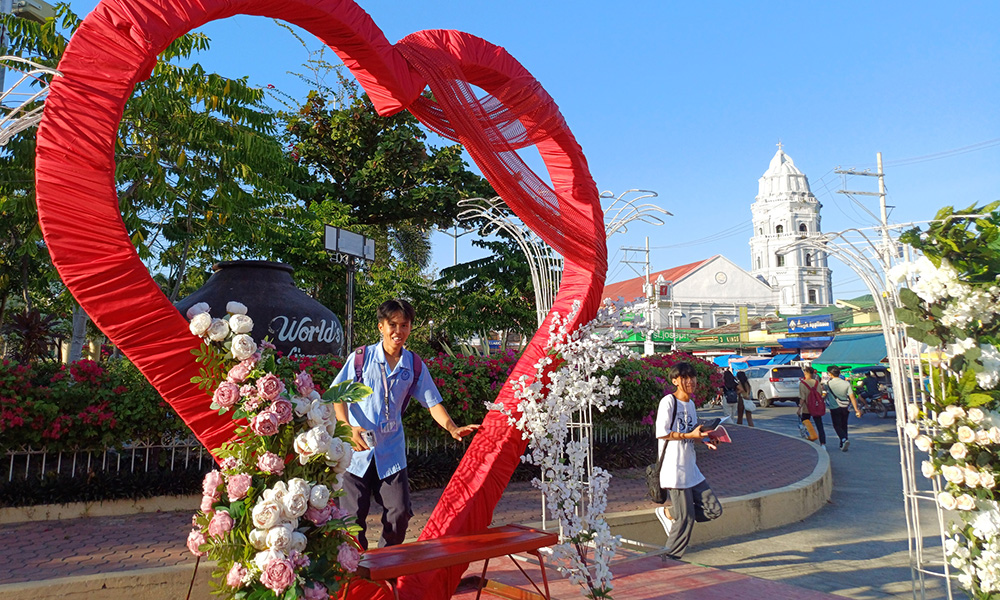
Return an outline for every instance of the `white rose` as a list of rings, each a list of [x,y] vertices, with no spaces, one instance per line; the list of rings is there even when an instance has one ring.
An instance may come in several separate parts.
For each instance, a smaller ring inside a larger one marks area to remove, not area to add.
[[[943,465],[941,469],[942,474],[949,483],[962,484],[964,480],[964,471],[961,467],[953,465]]]
[[[238,314],[230,316],[229,320],[229,328],[236,334],[249,334],[253,328],[253,320],[244,314]]]
[[[955,416],[951,411],[946,411],[939,414],[937,418],[937,422],[943,427],[951,427],[955,422]]]
[[[283,560],[287,558],[287,555],[283,552],[272,549],[268,549],[257,553],[254,558],[254,562],[260,571],[263,571],[268,564],[275,560]]]
[[[945,408],[945,411],[953,415],[956,419],[965,417],[966,413],[964,409],[957,405],[950,405]]]
[[[308,394],[307,398],[311,400],[312,401],[318,400],[322,398],[321,394],[318,391],[314,390]]]
[[[979,471],[972,467],[966,466],[964,469],[964,475],[965,485],[971,488],[975,487],[979,484],[981,480]]]
[[[258,550],[264,550],[268,547],[266,539],[267,537],[267,531],[259,529],[254,529],[249,532],[248,539],[252,547]]]
[[[247,307],[243,304],[235,301],[231,301],[227,303],[226,309],[228,314],[233,315],[246,315],[247,311]]]
[[[293,406],[295,415],[300,417],[306,415],[311,407],[312,401],[297,395],[292,395],[289,399]]]
[[[308,494],[289,492],[283,499],[281,504],[282,508],[282,513],[288,521],[303,516],[308,509],[309,505],[309,498]]]
[[[340,439],[336,439],[336,441],[330,444],[325,457],[328,464],[332,465],[340,462],[343,458],[345,453],[344,444]]]
[[[976,509],[976,503],[974,498],[968,494],[961,494],[957,499],[956,504],[956,508],[960,510],[966,511],[970,511]]]
[[[980,486],[986,489],[994,489],[996,485],[995,477],[991,471],[985,471],[980,474]]]
[[[208,313],[210,310],[210,305],[204,302],[199,302],[190,307],[186,312],[186,316],[189,320],[193,319],[195,315],[203,313]]]
[[[991,443],[996,444],[1000,444],[1000,427],[993,426],[988,430],[988,435]]]
[[[266,540],[267,538],[267,547],[273,550],[277,550],[283,552],[289,552],[292,534],[292,529],[287,524],[274,527],[267,531]]]
[[[983,446],[989,445],[991,442],[988,430],[977,430],[976,433],[976,443]]]
[[[929,461],[923,461],[921,464],[921,470],[924,477],[929,479],[936,475],[937,471],[934,465]]]
[[[963,443],[959,442],[952,445],[950,449],[950,454],[955,460],[960,460],[966,457],[968,453],[967,447]]]
[[[291,542],[289,547],[289,551],[297,551],[301,553],[305,552],[308,540],[308,539],[302,532],[294,531],[291,535]]]
[[[287,482],[287,487],[290,493],[295,493],[307,495],[309,494],[311,487],[307,481],[301,478],[296,477],[291,479]]]
[[[270,488],[265,490],[262,494],[263,499],[267,501],[272,501],[280,504],[281,499],[288,493],[287,483],[283,481],[278,481]]]
[[[330,486],[331,490],[335,492],[341,490],[342,488],[343,472],[338,472],[336,476],[332,481]]]
[[[280,522],[281,516],[281,508],[278,503],[271,500],[265,500],[254,506],[252,513],[252,519],[255,527],[262,530],[268,530],[275,526]]]
[[[974,430],[967,426],[962,425],[958,430],[958,438],[960,442],[967,444],[972,443],[976,441],[976,434]]]
[[[212,323],[212,317],[207,313],[199,313],[192,317],[189,325],[189,329],[192,334],[196,336],[203,337],[209,329]]]
[[[915,446],[920,450],[924,452],[930,451],[932,444],[932,439],[925,435],[919,435],[914,441]]]
[[[320,427],[325,428],[329,422],[333,420],[334,415],[334,411],[331,403],[326,402],[322,400],[313,401],[306,416],[308,424],[313,428]]]
[[[954,510],[957,504],[956,499],[948,492],[942,492],[938,494],[937,499],[940,506],[946,510]]]
[[[294,441],[294,448],[299,457],[300,464],[306,464],[312,457],[326,452],[334,439],[327,433],[325,429],[317,427],[310,430],[297,436]]]
[[[231,350],[234,358],[241,361],[246,359],[253,355],[257,350],[257,345],[249,335],[243,334],[237,334],[232,340]]]
[[[208,337],[213,341],[220,342],[225,340],[228,336],[230,331],[228,323],[222,319],[213,319],[207,331]]]
[[[985,414],[983,410],[977,407],[974,407],[969,409],[967,416],[970,421],[977,424],[981,423],[985,417]]]
[[[904,427],[904,432],[910,439],[916,438],[919,434],[919,427],[916,423],[907,423]]]
[[[309,505],[317,510],[325,508],[328,505],[330,497],[330,491],[328,487],[319,483],[311,489],[309,499]]]

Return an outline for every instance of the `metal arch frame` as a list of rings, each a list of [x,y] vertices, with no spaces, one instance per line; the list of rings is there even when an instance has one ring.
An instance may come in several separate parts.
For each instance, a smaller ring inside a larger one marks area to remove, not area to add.
[[[63,75],[57,70],[47,67],[17,56],[0,56],[0,65],[19,71],[22,75],[15,83],[0,92],[0,146],[6,145],[14,135],[23,130],[36,125],[41,120],[44,107],[44,100],[48,93],[50,78]],[[33,93],[15,91],[30,80],[40,83],[42,87]],[[5,101],[14,96],[18,96],[28,95],[15,106],[9,109],[3,105]],[[29,66],[22,70],[9,66],[10,62],[20,63]],[[29,110],[25,110],[26,105],[40,100],[42,102]],[[46,75],[50,77],[47,81]]]
[[[481,230],[482,235],[489,235],[499,230],[507,232],[516,242],[526,257],[529,265],[535,297],[537,323],[541,326],[552,306],[560,285],[563,265],[561,257],[512,215],[504,214],[500,207],[505,205],[504,201],[498,196],[491,199],[479,198],[462,199],[457,204],[464,209],[458,215],[458,219],[464,221],[480,218],[488,222]]]
[[[896,321],[894,309],[901,306],[898,294],[899,287],[887,280],[886,274],[899,255],[900,244],[889,237],[888,230],[915,226],[916,222],[903,225],[867,228],[880,236],[874,240],[862,229],[853,228],[838,232],[807,237],[778,248],[777,253],[786,253],[795,247],[807,247],[828,253],[847,265],[865,284],[871,293],[880,318],[888,355],[896,415],[896,429],[899,446],[905,517],[907,526],[913,597],[926,599],[926,574],[944,578],[948,599],[953,600],[951,569],[944,553],[944,541],[946,537],[946,516],[935,498],[942,488],[939,475],[929,481],[921,475],[914,444],[903,432],[909,411],[921,407],[927,398],[920,384],[926,377],[918,349],[915,355],[905,353],[908,342],[904,326]],[[939,558],[931,559],[925,551],[920,513],[921,502],[932,502],[937,519],[941,544]],[[857,242],[849,239],[848,233],[862,238]]]
[[[606,235],[608,239],[616,233],[628,233],[627,224],[637,220],[655,226],[665,225],[665,221],[653,213],[660,213],[667,216],[674,216],[670,212],[652,203],[636,204],[642,200],[659,197],[655,191],[636,189],[629,189],[616,196],[609,190],[601,192],[599,197],[603,199],[614,198],[613,202],[604,210]],[[625,195],[636,193],[640,195],[631,199],[625,199]]]

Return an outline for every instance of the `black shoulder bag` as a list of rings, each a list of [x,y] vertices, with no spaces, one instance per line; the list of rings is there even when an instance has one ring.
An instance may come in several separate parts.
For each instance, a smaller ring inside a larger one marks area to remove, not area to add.
[[[646,477],[648,490],[647,495],[652,502],[659,504],[665,503],[667,496],[666,489],[660,486],[660,473],[667,446],[671,440],[666,440],[657,462],[646,467]],[[673,431],[677,415],[677,407],[675,398],[674,413],[668,428],[668,434]]]

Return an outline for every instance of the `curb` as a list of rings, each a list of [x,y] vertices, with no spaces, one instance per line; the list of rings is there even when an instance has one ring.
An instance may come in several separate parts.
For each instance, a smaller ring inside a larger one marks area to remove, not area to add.
[[[0,508],[0,525],[51,520],[61,520],[93,517],[118,516],[141,513],[184,511],[196,512],[201,497],[193,494],[183,496],[160,496],[135,500],[130,499],[62,504],[51,504],[22,507],[12,507]]]

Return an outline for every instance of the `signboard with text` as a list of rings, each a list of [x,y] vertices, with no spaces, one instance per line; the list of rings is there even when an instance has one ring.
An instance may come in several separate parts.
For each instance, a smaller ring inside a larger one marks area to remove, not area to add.
[[[787,318],[788,333],[800,333],[825,332],[834,331],[834,323],[831,315],[818,315],[816,316],[809,316],[791,317]]]

